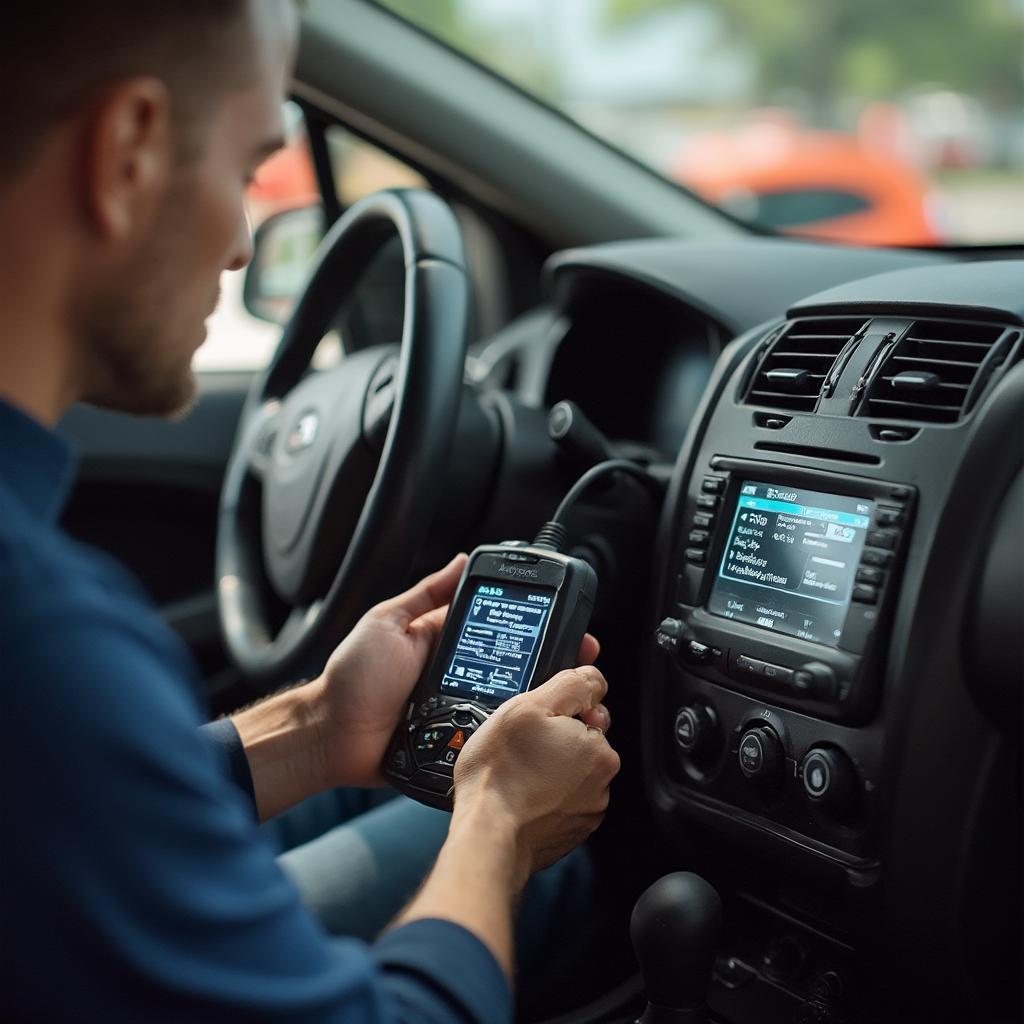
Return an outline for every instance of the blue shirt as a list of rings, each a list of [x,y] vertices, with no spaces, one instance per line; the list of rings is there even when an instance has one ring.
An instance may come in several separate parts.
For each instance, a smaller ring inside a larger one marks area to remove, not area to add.
[[[475,936],[451,922],[424,919],[393,930],[373,945],[328,937],[305,909],[258,832],[251,804],[222,751],[199,731],[204,715],[201,682],[183,646],[152,610],[140,588],[116,563],[68,538],[56,525],[72,470],[70,450],[59,437],[0,401],[0,748],[3,752],[2,886],[3,960],[0,969],[0,1017],[19,1020],[188,1021],[442,1022],[507,1020],[511,1015],[509,986],[493,956]]]

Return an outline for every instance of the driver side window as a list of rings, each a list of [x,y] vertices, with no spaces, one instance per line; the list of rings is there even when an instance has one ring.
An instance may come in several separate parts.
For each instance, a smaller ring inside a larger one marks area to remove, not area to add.
[[[243,301],[244,271],[222,273],[220,303],[208,322],[208,337],[193,358],[193,368],[200,373],[259,371],[268,362],[280,337],[281,327],[250,314]],[[262,165],[246,197],[251,229],[255,232],[269,217],[284,210],[317,204],[320,200],[304,119],[297,103],[286,104],[287,146]],[[339,125],[331,125],[325,132],[338,197],[344,209],[380,188],[427,187],[423,178],[413,169]],[[289,301],[304,280],[304,269],[314,249],[315,236],[299,238],[282,255],[281,275]]]

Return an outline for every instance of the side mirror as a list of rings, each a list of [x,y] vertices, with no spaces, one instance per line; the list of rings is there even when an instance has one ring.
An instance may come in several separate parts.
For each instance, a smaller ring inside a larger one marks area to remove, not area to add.
[[[305,282],[312,256],[324,234],[323,213],[318,204],[285,210],[268,216],[257,229],[253,241],[253,257],[246,271],[243,289],[243,303],[252,316],[277,324],[284,324],[289,317],[295,301]]]

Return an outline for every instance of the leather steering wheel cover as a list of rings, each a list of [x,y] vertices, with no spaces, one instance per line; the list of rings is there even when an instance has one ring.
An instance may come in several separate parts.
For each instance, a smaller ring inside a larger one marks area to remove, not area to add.
[[[218,605],[226,645],[235,662],[253,681],[267,689],[309,672],[353,626],[362,612],[402,584],[433,522],[456,427],[465,363],[470,291],[460,228],[450,207],[435,194],[415,189],[376,193],[355,205],[332,227],[318,249],[307,284],[268,367],[253,383],[222,490],[217,542]],[[302,378],[317,345],[372,256],[395,233],[401,241],[405,270],[404,324],[396,378],[394,406],[378,467],[347,551],[327,594],[300,626],[273,637],[265,615],[265,589],[258,538],[242,525],[247,486],[251,486],[245,461],[254,415],[268,400],[283,397]]]

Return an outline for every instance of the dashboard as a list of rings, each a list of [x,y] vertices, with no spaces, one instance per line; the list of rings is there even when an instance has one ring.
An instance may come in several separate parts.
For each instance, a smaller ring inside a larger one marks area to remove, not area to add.
[[[547,267],[554,308],[543,343],[521,349],[519,374],[542,403],[573,399],[624,454],[672,467],[653,555],[639,697],[644,788],[661,832],[677,844],[680,868],[704,861],[731,906],[710,1007],[725,1020],[787,1020],[823,986],[839,985],[906,1013],[1011,1005],[1019,972],[1020,742],[1024,592],[1024,261],[962,262],[934,254],[837,249],[765,240],[745,243],[624,243],[558,254]],[[940,997],[933,983],[937,972],[949,980]]]

